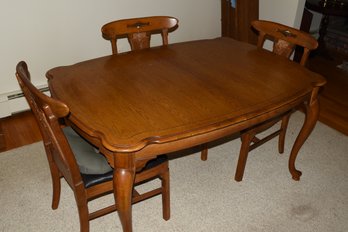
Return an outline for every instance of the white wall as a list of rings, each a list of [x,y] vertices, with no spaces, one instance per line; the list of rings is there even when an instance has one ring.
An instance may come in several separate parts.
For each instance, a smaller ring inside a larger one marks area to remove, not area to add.
[[[319,32],[321,20],[323,16],[321,13],[316,12],[309,10],[313,15],[312,22],[311,21],[310,31],[309,31],[314,37],[318,39],[319,37]]]
[[[259,19],[267,20],[276,22],[293,27],[299,28],[301,23],[305,2],[305,0],[259,0]],[[273,44],[269,41],[265,41],[264,48],[271,50]]]
[[[1,40],[0,47],[0,94],[20,89],[14,76],[16,63],[21,60],[27,61],[32,76],[32,80],[35,85],[40,85],[46,83],[45,74],[47,70],[56,66],[67,65],[87,59],[111,54],[111,47],[109,41],[104,40],[101,36],[100,28],[104,23],[118,19],[125,18],[155,15],[169,15],[179,18],[179,28],[168,36],[170,43],[192,40],[218,37],[221,33],[220,18],[220,0],[97,0],[61,0],[57,1],[45,0],[1,0],[0,19]],[[126,41],[119,46],[123,51],[129,49]],[[154,38],[154,46],[160,42],[159,38]]]
[[[259,18],[261,19],[273,21],[290,26],[294,27],[299,28],[301,23],[303,11],[304,10],[305,0],[260,0],[259,3],[260,7],[259,12]]]

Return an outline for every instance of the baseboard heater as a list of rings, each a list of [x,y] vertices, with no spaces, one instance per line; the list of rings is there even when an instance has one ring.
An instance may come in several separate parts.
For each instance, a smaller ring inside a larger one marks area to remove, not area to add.
[[[0,118],[4,118],[23,111],[29,110],[29,106],[24,96],[23,92],[19,90],[20,91],[15,91],[7,93],[1,94],[0,95]],[[41,85],[36,87],[45,94],[49,96],[50,96],[50,94],[49,89],[47,85]]]

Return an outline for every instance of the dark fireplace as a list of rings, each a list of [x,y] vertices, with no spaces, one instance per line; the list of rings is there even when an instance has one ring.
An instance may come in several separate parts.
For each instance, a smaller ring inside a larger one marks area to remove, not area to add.
[[[329,21],[329,23],[327,29],[327,33],[324,39],[326,44],[327,48],[332,49],[338,52],[343,54],[348,55],[348,18],[346,17],[334,16],[330,16]]]

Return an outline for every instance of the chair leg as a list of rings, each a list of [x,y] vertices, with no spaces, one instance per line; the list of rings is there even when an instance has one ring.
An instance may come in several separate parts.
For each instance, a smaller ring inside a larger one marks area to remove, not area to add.
[[[82,192],[83,191],[82,188],[79,192],[79,190],[76,190],[75,194],[75,198],[78,210],[80,225],[80,232],[89,232],[89,219],[88,202],[84,192],[83,194]]]
[[[278,150],[280,154],[284,153],[285,138],[288,125],[289,119],[291,114],[289,113],[282,117],[281,127],[279,137],[278,146]]]
[[[235,180],[239,182],[240,181],[243,179],[244,172],[249,151],[250,144],[255,135],[255,133],[253,132],[244,132],[246,133],[242,133],[241,138],[242,142],[236,170],[235,176]]]
[[[207,159],[208,152],[208,148],[207,144],[204,144],[200,146],[202,147],[201,154],[201,159],[202,161],[206,161]]]
[[[170,218],[170,183],[169,170],[168,168],[166,172],[165,172],[160,176],[162,185],[162,201],[163,219],[165,220],[169,220]]]
[[[60,179],[61,179],[59,171],[57,167],[53,166],[51,166],[50,169],[51,169],[52,185],[53,189],[52,204],[52,209],[57,209],[59,204],[60,199],[61,187],[61,183]]]

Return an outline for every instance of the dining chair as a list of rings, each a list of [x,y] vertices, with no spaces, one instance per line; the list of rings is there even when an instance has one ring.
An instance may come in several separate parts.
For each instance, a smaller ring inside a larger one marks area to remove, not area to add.
[[[162,41],[163,45],[168,45],[168,33],[176,29],[178,25],[178,19],[168,16],[153,16],[149,17],[125,19],[110,22],[102,26],[101,31],[102,31],[102,35],[105,39],[110,40],[112,48],[112,54],[118,54],[117,45],[117,39],[124,38],[128,38],[129,43],[132,51],[137,50],[148,48],[150,47],[150,43],[151,35],[160,33],[162,37]]]
[[[251,23],[252,27],[259,33],[257,45],[258,49],[263,49],[263,46],[266,39],[273,41],[273,48],[272,52],[278,55],[285,57],[289,59],[297,46],[302,47],[303,51],[300,61],[300,66],[305,66],[310,53],[310,52],[318,47],[318,42],[314,37],[307,33],[291,27],[270,21],[256,20]],[[240,182],[243,178],[244,172],[249,152],[254,149],[279,135],[278,146],[278,150],[281,155],[284,151],[285,137],[288,123],[291,113],[296,109],[293,109],[277,117],[247,129],[240,132],[242,142],[235,175],[235,180]],[[275,125],[278,121],[281,121],[279,129],[270,134],[266,135],[263,134],[263,138],[258,138],[257,135],[267,130]],[[201,156],[201,160],[207,160],[207,146],[203,145]]]
[[[79,216],[80,224],[80,231],[86,232],[89,231],[89,221],[117,210],[117,206],[115,204],[90,212],[88,206],[88,202],[113,192],[113,169],[109,165],[107,159],[92,145],[84,139],[71,127],[65,125],[61,122],[69,115],[69,108],[65,103],[48,96],[39,91],[30,81],[30,74],[26,63],[22,61],[16,65],[16,77],[34,115],[39,126],[51,174],[53,188],[52,209],[57,209],[59,204],[61,185],[60,179],[64,178],[71,188],[74,194]],[[134,185],[140,184],[158,177],[161,179],[161,186],[148,192],[140,193],[134,189],[133,192],[132,204],[160,194],[162,195],[163,218],[167,221],[170,217],[170,199],[168,158],[163,155],[149,161],[141,171],[137,172],[135,176]]]

